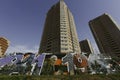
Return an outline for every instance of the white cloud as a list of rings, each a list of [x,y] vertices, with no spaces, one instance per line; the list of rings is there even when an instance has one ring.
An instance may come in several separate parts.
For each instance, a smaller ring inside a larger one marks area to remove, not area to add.
[[[25,45],[17,45],[13,46],[9,46],[6,52],[7,53],[20,52],[24,53],[28,52],[37,53],[38,51],[38,46],[36,45],[32,47],[29,47]]]

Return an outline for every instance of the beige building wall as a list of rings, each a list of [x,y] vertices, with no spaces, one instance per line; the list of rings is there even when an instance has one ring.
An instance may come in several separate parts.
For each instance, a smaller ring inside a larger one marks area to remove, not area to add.
[[[80,53],[80,51],[78,39],[76,30],[73,17],[72,14],[63,0],[61,0],[56,4],[51,7],[51,8],[48,12],[46,18],[43,34],[41,41],[39,52],[39,53],[43,53],[43,52],[56,54],[59,53],[71,53],[73,52]]]
[[[102,54],[113,56],[118,57],[120,57],[120,26],[117,25],[117,24],[113,18],[109,15],[105,13],[105,14],[102,15],[94,19],[89,22],[90,28],[92,32],[97,43],[99,49]]]

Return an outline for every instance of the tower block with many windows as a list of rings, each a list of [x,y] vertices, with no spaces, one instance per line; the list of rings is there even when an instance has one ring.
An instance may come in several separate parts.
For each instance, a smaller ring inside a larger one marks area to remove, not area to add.
[[[109,55],[113,57],[120,57],[120,26],[118,26],[114,19],[108,14],[106,14],[106,13],[94,19],[89,22],[90,28],[92,32],[97,43],[99,49],[102,54]]]
[[[57,4],[53,5],[49,11],[48,11],[44,27],[44,29],[40,45],[39,52],[40,53],[45,53],[43,52],[48,53],[58,54],[60,53],[64,54],[76,52],[76,53],[80,53],[81,51],[80,52],[79,41],[77,36],[76,27],[74,21],[73,15],[72,14],[63,0],[60,0]]]
[[[5,55],[5,53],[8,47],[10,42],[4,37],[0,37],[0,57],[6,56]]]

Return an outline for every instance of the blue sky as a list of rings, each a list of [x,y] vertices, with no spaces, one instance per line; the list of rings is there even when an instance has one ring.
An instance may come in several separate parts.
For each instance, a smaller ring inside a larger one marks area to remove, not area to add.
[[[42,34],[46,16],[47,11],[49,10],[52,5],[59,1],[60,0],[0,0],[0,36],[3,36],[10,40],[10,46],[8,50],[8,52],[19,51],[19,52],[30,51],[37,52],[37,50],[39,46]],[[88,25],[89,20],[90,20],[106,12],[107,13],[111,15],[116,21],[119,25],[120,21],[120,0],[65,0],[66,3],[73,14],[75,20],[78,36],[80,41],[87,38],[90,40],[94,48],[96,48],[95,43]]]

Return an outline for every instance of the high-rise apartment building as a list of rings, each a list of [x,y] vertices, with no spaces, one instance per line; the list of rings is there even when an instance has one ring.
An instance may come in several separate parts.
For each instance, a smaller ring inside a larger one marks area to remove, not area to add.
[[[79,41],[77,36],[76,27],[74,21],[73,15],[72,14],[65,3],[64,0],[60,0],[59,2],[52,6],[50,10],[48,11],[44,27],[44,29],[40,45],[39,52],[39,53],[43,53],[43,52],[56,54],[61,53],[70,53],[74,52],[79,53],[81,52],[79,46]]]
[[[105,14],[102,15],[94,19],[89,22],[90,28],[92,32],[97,43],[99,49],[102,54],[108,55],[116,57],[120,57],[120,25],[119,27],[115,21],[111,16],[105,13]]]
[[[4,37],[0,37],[0,57],[3,57],[4,56],[7,49],[9,45],[9,41],[5,38]]]
[[[92,46],[89,40],[87,39],[80,41],[79,44],[80,42],[81,52],[83,52],[87,53],[86,56],[89,56],[89,54],[94,53]]]

